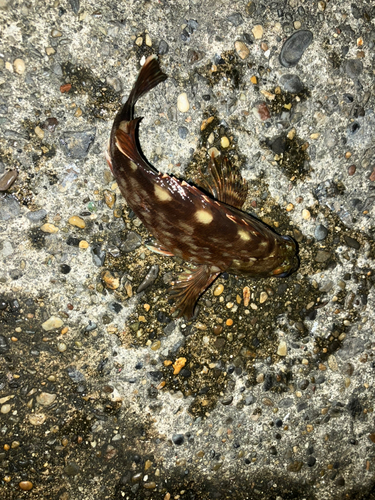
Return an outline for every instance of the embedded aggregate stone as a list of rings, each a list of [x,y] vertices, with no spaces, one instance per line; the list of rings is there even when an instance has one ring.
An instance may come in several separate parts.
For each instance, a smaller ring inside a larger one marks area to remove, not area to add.
[[[88,154],[91,147],[95,139],[96,133],[96,128],[92,128],[87,130],[81,131],[67,131],[63,133],[60,139],[60,142],[67,157],[74,159],[81,159],[85,158]]]
[[[283,66],[288,68],[296,66],[300,60],[306,50],[313,41],[313,33],[308,30],[299,30],[292,34],[284,43],[281,50],[279,58],[280,62]]]

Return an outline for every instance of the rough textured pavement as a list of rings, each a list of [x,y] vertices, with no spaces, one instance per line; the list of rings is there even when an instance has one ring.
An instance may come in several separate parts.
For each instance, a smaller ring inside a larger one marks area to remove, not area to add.
[[[375,498],[374,339],[375,86],[375,8],[372,1],[199,1],[66,1],[42,2],[0,0],[0,498],[5,499],[97,500],[108,499],[286,499],[326,500]],[[138,103],[137,114],[145,117],[139,131],[144,154],[157,169],[189,180],[203,172],[209,153],[228,155],[251,184],[245,207],[280,233],[292,235],[299,244],[300,269],[287,279],[247,279],[224,274],[202,298],[194,321],[181,320],[167,298],[168,284],[181,269],[182,261],[152,253],[145,245],[150,235],[127,207],[106,164],[104,153],[115,113],[127,95],[145,57],[156,52],[169,78]]]

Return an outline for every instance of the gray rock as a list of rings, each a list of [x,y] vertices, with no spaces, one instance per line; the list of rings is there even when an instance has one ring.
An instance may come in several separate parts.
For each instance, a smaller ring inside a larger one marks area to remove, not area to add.
[[[351,237],[347,235],[344,235],[344,238],[346,245],[350,247],[350,248],[359,249],[361,245],[360,244],[358,241]]]
[[[33,212],[31,211],[26,214],[26,216],[31,222],[36,223],[40,222],[40,221],[46,217],[47,213],[47,212],[45,209],[41,209]]]
[[[1,258],[5,258],[13,254],[14,252],[13,246],[12,245],[10,241],[6,240],[7,241],[0,242],[0,256]]]
[[[104,250],[103,251],[99,245],[93,245],[91,249],[91,252],[94,264],[99,267],[103,266],[106,254]]]
[[[289,68],[290,67],[296,66],[299,61],[307,48],[312,43],[313,39],[313,35],[311,31],[307,30],[299,30],[291,35],[284,43],[280,53],[279,59],[281,64],[285,67]]]
[[[160,55],[164,55],[168,53],[169,49],[169,45],[168,44],[165,40],[161,40],[159,44],[158,52]]]
[[[72,366],[68,366],[66,370],[69,376],[72,380],[72,381],[76,383],[80,383],[85,381],[85,377],[83,373],[82,373]]]
[[[0,336],[0,354],[4,354],[8,352],[9,351],[9,347],[8,342],[5,336],[1,335]]]
[[[315,228],[314,236],[317,241],[321,241],[323,240],[327,237],[328,233],[328,230],[324,225],[320,224]]]
[[[9,195],[5,195],[4,197],[0,197],[0,220],[4,220],[4,221],[12,219],[16,217],[20,214],[20,208],[18,203],[13,197]]]
[[[80,471],[81,470],[79,466],[76,463],[72,462],[68,462],[68,463],[64,468],[63,470],[66,475],[70,477],[76,476]]]
[[[297,75],[291,74],[284,74],[280,79],[280,84],[283,89],[287,92],[291,93],[296,94],[300,93],[303,89],[303,85],[300,79]]]
[[[316,262],[323,263],[327,261],[331,256],[330,252],[329,252],[322,250],[318,250],[316,254],[315,259]]]
[[[82,131],[65,131],[60,139],[60,142],[67,157],[75,159],[82,159],[86,157],[89,151],[89,150],[95,139],[96,133],[96,127],[88,130]]]
[[[249,394],[249,395],[245,397],[244,402],[244,404],[248,406],[251,405],[256,402],[256,399],[254,395],[253,394]]]
[[[121,248],[122,251],[128,253],[133,251],[141,245],[142,241],[142,237],[133,231],[130,231],[126,236],[125,241],[122,243]]]
[[[179,446],[183,444],[184,440],[184,435],[182,434],[176,433],[172,435],[172,440],[175,445]]]
[[[228,16],[227,15],[227,20],[236,27],[244,23],[242,15],[238,12],[234,12],[236,13],[233,13]]]
[[[141,284],[139,285],[137,289],[137,293],[139,293],[143,291],[149,287],[154,283],[158,276],[159,270],[159,266],[157,265],[152,265]]]
[[[186,139],[186,138],[188,134],[188,129],[186,128],[187,127],[182,126],[178,127],[178,134],[181,139]]]
[[[351,59],[347,61],[346,60],[345,66],[344,66],[346,74],[353,80],[357,80],[357,79],[362,72],[363,70],[363,62],[358,59]]]
[[[69,0],[69,2],[74,13],[77,14],[78,14],[80,7],[80,0]]]

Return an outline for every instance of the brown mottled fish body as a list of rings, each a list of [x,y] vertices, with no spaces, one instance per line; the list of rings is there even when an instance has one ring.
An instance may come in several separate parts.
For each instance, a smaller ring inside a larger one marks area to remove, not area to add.
[[[256,277],[263,276],[285,276],[297,268],[296,245],[290,237],[279,235],[256,218],[239,210],[245,201],[247,193],[247,184],[231,166],[227,158],[211,158],[208,165],[208,175],[199,182],[205,191],[166,174],[159,173],[144,158],[138,145],[138,126],[141,118],[134,119],[134,105],[140,97],[167,78],[160,68],[156,56],[150,56],[143,66],[127,101],[115,118],[111,133],[107,160],[120,189],[128,204],[158,242],[153,249],[167,255],[175,255],[198,266],[182,273],[172,287],[171,294],[180,310],[180,314],[188,317],[192,316],[197,299],[219,274],[224,271]]]

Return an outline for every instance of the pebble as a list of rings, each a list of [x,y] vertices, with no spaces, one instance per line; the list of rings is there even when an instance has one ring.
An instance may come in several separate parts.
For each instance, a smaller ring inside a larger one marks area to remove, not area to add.
[[[240,41],[236,41],[234,45],[235,45],[235,49],[239,57],[243,60],[249,57],[250,53],[250,51],[246,44]]]
[[[40,222],[42,219],[46,217],[47,213],[48,212],[44,209],[41,209],[33,212],[31,211],[26,214],[26,216],[29,220],[30,221],[34,223]]]
[[[262,103],[258,103],[255,105],[255,109],[257,110],[259,117],[262,121],[264,121],[268,120],[271,116],[269,109],[266,103],[264,102],[260,102]]]
[[[86,226],[85,222],[81,217],[74,215],[75,216],[71,216],[68,221],[71,225],[79,228],[84,229]]]
[[[285,340],[280,340],[279,345],[277,350],[277,354],[280,356],[286,356],[287,352],[287,345]]]
[[[336,358],[334,355],[330,355],[328,358],[328,365],[332,371],[336,371],[338,370],[338,366]]]
[[[294,205],[291,203],[289,203],[286,207],[286,211],[289,212],[293,210],[294,209]]]
[[[137,293],[139,293],[143,291],[149,287],[154,283],[158,276],[159,272],[159,266],[156,264],[151,266],[149,270],[141,284],[139,285],[137,289]]]
[[[321,263],[323,263],[327,261],[331,256],[330,252],[325,251],[323,250],[319,250],[316,255],[315,257],[315,261]]]
[[[6,221],[17,217],[20,213],[20,208],[18,203],[13,197],[9,195],[6,195],[0,198],[0,220],[2,220]]]
[[[347,61],[346,60],[345,66],[344,66],[346,74],[353,80],[357,80],[360,74],[362,73],[363,69],[363,62],[357,59],[351,59]]]
[[[21,481],[19,484],[20,489],[24,491],[30,491],[33,487],[33,483],[32,483],[29,481]]]
[[[266,292],[262,292],[260,293],[260,297],[259,301],[261,304],[265,302],[268,298],[268,294]]]
[[[164,55],[168,53],[169,49],[169,46],[167,42],[163,40],[161,40],[159,44],[158,52],[160,55]]]
[[[95,139],[96,133],[96,127],[82,131],[67,131],[63,133],[60,139],[60,143],[61,143],[66,156],[73,159],[82,159],[86,157]]]
[[[351,237],[347,235],[344,235],[344,239],[346,244],[351,248],[357,249],[357,251],[360,247],[360,243],[358,241]]]
[[[175,375],[179,374],[181,370],[185,365],[187,360],[185,357],[181,357],[177,359],[173,365],[172,365],[174,370],[173,373]]]
[[[220,144],[221,142],[221,147],[225,149],[226,148],[228,148],[230,144],[229,139],[225,136],[221,137],[221,139]]]
[[[61,343],[61,342],[57,344],[58,351],[61,352],[61,353],[66,351],[67,349],[67,347],[65,343]]]
[[[122,251],[127,252],[125,253],[131,252],[138,248],[140,245],[141,247],[142,240],[140,236],[136,233],[132,231],[131,231],[127,233],[125,240],[122,244],[121,247]]]
[[[313,40],[313,35],[311,31],[307,30],[299,30],[291,35],[284,43],[280,53],[279,59],[281,64],[285,67],[289,68],[297,65],[305,51],[312,42]]]
[[[15,59],[13,64],[14,70],[17,74],[21,74],[20,75],[24,73],[26,68],[25,62],[21,59],[17,58],[18,59]]]
[[[355,165],[351,165],[348,169],[348,174],[349,176],[353,176],[354,175],[356,171],[356,167]]]
[[[186,113],[188,111],[190,107],[187,95],[184,91],[183,93],[180,94],[177,99],[177,106],[178,110],[182,113]]]
[[[10,170],[4,173],[0,178],[0,192],[4,192],[8,190],[12,185],[17,178],[18,174],[17,170],[13,169],[15,170]]]
[[[184,440],[184,435],[182,434],[176,433],[172,435],[172,440],[175,445],[179,446],[183,444]]]
[[[219,296],[223,293],[224,289],[224,286],[221,284],[219,284],[216,288],[215,286],[214,293],[213,291],[214,296]]]
[[[46,415],[41,413],[34,413],[29,415],[28,416],[29,422],[33,425],[41,425],[45,422],[46,418]]]
[[[11,405],[7,403],[7,404],[2,405],[0,409],[0,411],[2,414],[6,414],[10,412],[11,408]]]
[[[316,226],[314,234],[315,238],[317,241],[321,241],[325,239],[326,238],[328,234],[328,230],[324,225],[320,224],[317,226]]]
[[[42,328],[46,331],[49,331],[54,330],[61,327],[63,324],[63,322],[59,317],[51,316],[49,319],[42,324]]]
[[[236,12],[227,16],[228,21],[236,27],[244,23],[242,15],[238,12]]]
[[[287,92],[289,92],[293,94],[297,94],[303,91],[303,85],[298,75],[292,74],[284,74],[280,79],[280,84],[283,89]]]
[[[306,220],[310,219],[311,215],[309,210],[305,209],[303,209],[302,212],[302,216],[304,220]]]
[[[263,35],[263,29],[262,25],[256,25],[252,28],[252,32],[253,34],[255,39],[261,39]]]
[[[55,400],[57,396],[56,394],[52,394],[45,392],[41,392],[36,398],[37,402],[42,405],[45,406],[50,406]]]
[[[181,139],[186,139],[186,138],[188,134],[188,129],[186,128],[187,127],[182,126],[178,127],[178,134]]]
[[[78,245],[80,249],[87,249],[89,247],[89,243],[85,240],[81,240]]]
[[[45,223],[47,224],[43,224],[40,229],[43,232],[53,234],[53,233],[57,233],[59,230],[59,228],[54,225],[50,223]]]
[[[107,288],[112,290],[116,290],[120,286],[120,282],[119,278],[115,276],[108,270],[107,270],[102,273],[101,277]]]

